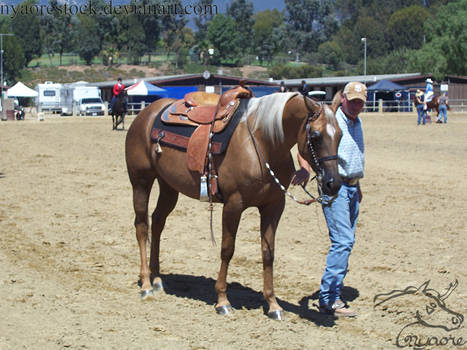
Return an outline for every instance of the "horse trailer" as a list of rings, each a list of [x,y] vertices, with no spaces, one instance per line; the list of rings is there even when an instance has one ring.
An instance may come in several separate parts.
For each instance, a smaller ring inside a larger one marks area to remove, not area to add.
[[[46,81],[44,84],[40,84],[36,85],[35,89],[38,93],[38,95],[35,99],[35,103],[38,109],[38,112],[46,111],[56,113],[62,113],[61,104],[61,94],[62,84],[54,83],[50,81]]]
[[[97,104],[100,100],[101,105],[92,107],[96,110],[91,115],[104,115],[105,107],[100,98],[100,89],[94,86],[89,86],[87,82],[75,82],[77,83],[64,84],[61,90],[61,97],[62,115],[70,115],[85,114],[82,110],[83,101],[92,101]]]

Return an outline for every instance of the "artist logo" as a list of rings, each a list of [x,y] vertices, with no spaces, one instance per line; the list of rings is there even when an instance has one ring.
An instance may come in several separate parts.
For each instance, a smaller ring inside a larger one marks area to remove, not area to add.
[[[381,307],[383,311],[392,312],[396,315],[402,315],[402,323],[404,325],[398,334],[396,340],[396,346],[400,348],[405,348],[422,349],[436,347],[442,347],[451,348],[464,346],[467,342],[458,334],[463,325],[464,319],[463,315],[448,308],[445,302],[446,300],[458,285],[458,281],[456,280],[448,286],[447,290],[442,294],[435,290],[429,287],[429,279],[419,287],[409,286],[402,290],[394,290],[388,293],[377,294],[374,298],[374,307]],[[390,308],[396,303],[395,309]],[[404,312],[406,308],[408,312]]]

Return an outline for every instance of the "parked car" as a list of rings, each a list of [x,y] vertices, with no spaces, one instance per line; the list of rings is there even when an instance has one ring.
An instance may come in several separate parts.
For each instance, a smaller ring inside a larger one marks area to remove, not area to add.
[[[93,98],[83,98],[79,100],[79,115],[91,116],[104,115],[105,113],[105,106],[101,98],[91,97]]]

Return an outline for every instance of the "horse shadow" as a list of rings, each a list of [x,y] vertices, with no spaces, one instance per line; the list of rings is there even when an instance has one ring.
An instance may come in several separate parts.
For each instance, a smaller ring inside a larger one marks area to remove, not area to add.
[[[0,173],[0,178],[4,178],[5,176],[5,174],[1,172]]]
[[[162,276],[165,294],[201,301],[209,305],[215,306],[217,299],[217,294],[215,291],[215,286],[216,280],[202,276],[196,276],[180,274],[168,274]],[[314,309],[310,308],[310,301],[318,299],[319,290],[309,296],[303,297],[297,304],[278,298],[276,299],[285,312],[291,313],[314,323],[319,326],[329,327],[333,327],[337,318],[334,316],[319,313],[318,308]],[[268,306],[263,296],[262,292],[257,291],[236,282],[228,283],[228,298],[233,308],[238,310],[245,309],[250,310],[262,308],[265,315],[267,314]],[[359,295],[358,290],[350,287],[344,287],[343,292],[345,299],[350,301],[356,299]]]

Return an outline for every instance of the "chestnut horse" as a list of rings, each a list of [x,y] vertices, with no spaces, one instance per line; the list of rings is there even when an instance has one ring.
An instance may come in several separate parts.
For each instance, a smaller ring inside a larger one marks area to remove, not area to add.
[[[233,134],[225,154],[213,156],[218,173],[218,186],[223,198],[221,258],[221,266],[215,286],[218,295],[216,309],[219,314],[229,314],[232,309],[226,294],[227,288],[226,280],[228,267],[234,252],[236,234],[242,212],[249,207],[257,207],[260,214],[261,245],[263,264],[263,294],[269,306],[268,315],[274,319],[283,319],[283,311],[276,300],[273,285],[274,240],[276,231],[285,203],[285,194],[268,170],[272,170],[280,184],[287,188],[294,174],[294,164],[290,150],[296,143],[302,157],[308,161],[317,175],[320,192],[334,197],[340,188],[341,180],[338,174],[337,149],[342,134],[335,118],[335,106],[328,107],[296,93],[280,93],[247,100],[240,104],[242,119]],[[126,138],[126,160],[129,177],[132,185],[135,216],[136,237],[139,245],[141,263],[140,270],[142,299],[153,298],[155,292],[163,289],[159,261],[160,239],[167,217],[175,207],[179,192],[197,200],[200,195],[200,175],[188,170],[185,151],[161,145],[162,153],[156,152],[156,144],[150,141],[151,128],[156,117],[163,108],[176,100],[162,99],[153,103],[140,112],[131,125]],[[157,178],[159,186],[159,196],[156,208],[152,214],[152,232],[150,260],[148,265],[146,247],[148,240],[148,201],[153,183]],[[341,100],[335,98],[337,105]]]
[[[431,101],[427,102],[427,108],[432,110],[436,110],[438,118],[439,116],[439,95],[433,95],[433,97]],[[450,110],[450,109],[449,105],[446,105],[447,109]]]

